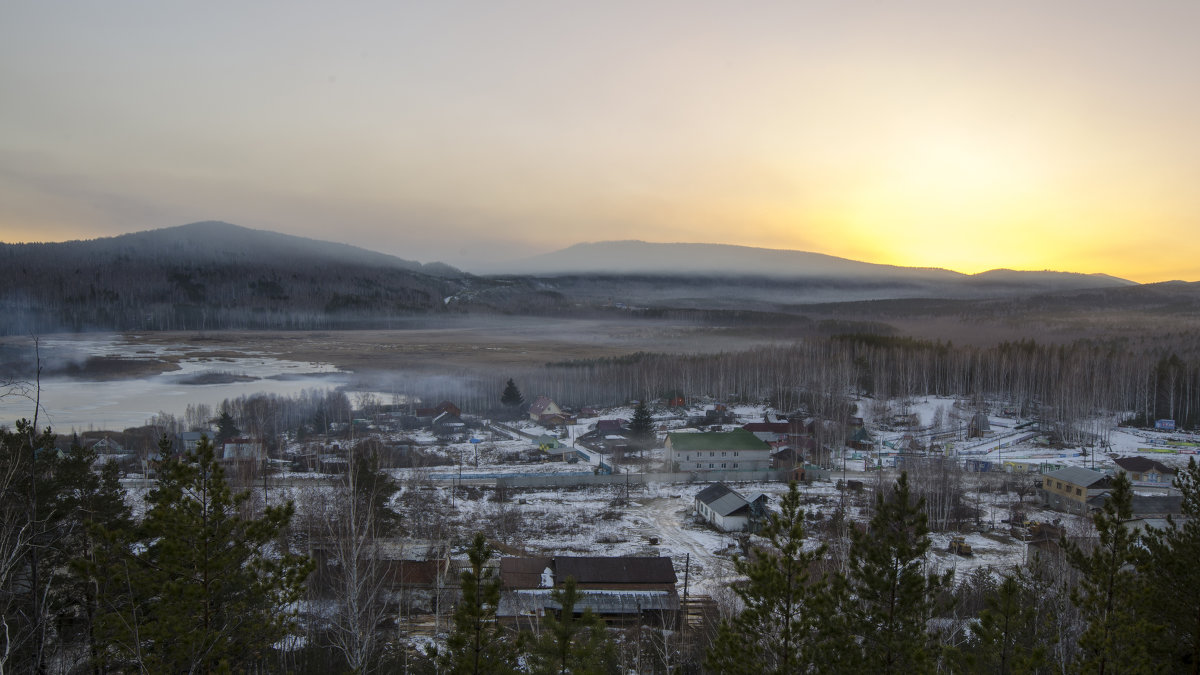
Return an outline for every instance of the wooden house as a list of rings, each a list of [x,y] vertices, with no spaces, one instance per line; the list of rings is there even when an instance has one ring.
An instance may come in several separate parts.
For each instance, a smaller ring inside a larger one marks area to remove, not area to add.
[[[1138,456],[1117,458],[1113,461],[1121,471],[1125,472],[1133,484],[1152,485],[1171,485],[1176,475],[1176,470],[1159,462],[1149,458]]]
[[[531,628],[548,612],[560,612],[562,607],[550,595],[554,589],[561,588],[569,577],[575,580],[578,597],[574,610],[579,615],[588,607],[610,625],[660,625],[671,629],[678,624],[680,605],[676,584],[677,580],[670,557],[559,557],[502,558],[500,562],[501,596],[497,611],[497,619],[520,628]]]

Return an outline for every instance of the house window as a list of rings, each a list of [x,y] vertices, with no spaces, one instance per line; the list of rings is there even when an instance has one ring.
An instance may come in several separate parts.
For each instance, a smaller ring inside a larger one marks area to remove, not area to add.
[[[715,452],[711,451],[710,452],[710,457],[713,457],[715,454]]]
[[[738,468],[738,463],[733,463],[733,467],[731,468]]]
[[[714,468],[714,464],[712,463],[710,463],[707,467],[711,469]]]
[[[722,463],[721,466],[722,470],[723,469],[727,468],[725,463]]]
[[[722,451],[721,454],[722,457],[724,457],[726,456],[726,452],[724,451]]]
[[[1060,482],[1056,482],[1056,488],[1060,490],[1062,489],[1062,483]]]
[[[696,468],[702,468],[702,464],[698,462],[697,464],[696,462]]]
[[[733,456],[736,457],[738,456],[738,452],[736,451],[734,451]]]
[[[1077,496],[1081,495],[1081,488],[1076,488],[1076,494]]]

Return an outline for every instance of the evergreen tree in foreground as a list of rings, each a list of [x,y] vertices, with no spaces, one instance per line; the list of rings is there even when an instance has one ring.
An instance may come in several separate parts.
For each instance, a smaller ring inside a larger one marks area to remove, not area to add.
[[[855,641],[838,652],[853,656],[857,645],[860,662],[847,664],[852,671],[880,673],[920,673],[935,670],[938,654],[937,640],[929,633],[929,623],[934,614],[936,597],[949,584],[953,571],[940,576],[925,573],[925,558],[930,546],[923,499],[914,501],[910,492],[906,472],[902,472],[887,499],[882,492],[876,496],[875,514],[865,530],[853,529],[847,593],[842,599],[843,612]]]
[[[1048,647],[1042,640],[1053,637],[1053,631],[1039,619],[1033,591],[1026,578],[1019,573],[1005,578],[985,599],[986,606],[975,621],[971,623],[971,634],[963,661],[965,671],[995,673],[1051,673],[1053,669]]]
[[[1179,473],[1175,482],[1183,497],[1182,512],[1185,519],[1182,524],[1169,517],[1166,529],[1147,528],[1143,541],[1146,551],[1140,566],[1147,578],[1147,588],[1156,589],[1151,609],[1153,621],[1165,627],[1154,654],[1155,660],[1177,672],[1200,673],[1200,591],[1200,534],[1200,467],[1194,457],[1189,459],[1188,467]]]
[[[734,590],[745,604],[745,609],[730,621],[722,623],[705,663],[712,672],[737,674],[822,672],[824,664],[822,655],[823,631],[830,626],[831,615],[828,595],[823,592],[826,580],[812,580],[809,567],[824,556],[825,546],[807,551],[803,550],[804,530],[804,513],[800,507],[800,492],[793,481],[782,501],[780,514],[768,514],[767,523],[759,534],[768,540],[767,546],[756,547],[747,558],[734,557],[736,573],[747,578],[745,584],[734,585]]]
[[[486,564],[493,554],[484,534],[476,533],[468,554],[472,569],[462,572],[462,597],[453,615],[454,630],[447,641],[447,652],[439,658],[445,672],[464,675],[476,675],[515,672],[516,649],[512,639],[496,621],[496,612],[500,597],[501,581]]]
[[[575,606],[578,600],[575,578],[568,577],[562,587],[551,590],[551,598],[562,607],[558,617],[548,612],[542,620],[541,633],[530,642],[530,671],[536,675],[604,675],[618,672],[615,646],[609,638],[603,619],[593,613],[591,608],[585,608],[579,617],[575,616]]]
[[[1111,492],[1102,509],[1092,516],[1100,542],[1087,551],[1075,543],[1064,538],[1062,542],[1068,562],[1082,574],[1070,598],[1087,622],[1087,627],[1079,639],[1080,657],[1076,667],[1081,672],[1096,674],[1150,672],[1158,670],[1149,661],[1147,648],[1160,629],[1146,620],[1145,601],[1149,594],[1157,596],[1163,591],[1171,592],[1176,589],[1147,589],[1134,566],[1140,551],[1135,535],[1124,523],[1132,514],[1132,485],[1123,471],[1113,479]]]
[[[146,496],[147,513],[130,546],[118,549],[110,559],[96,562],[93,570],[119,582],[101,598],[97,629],[101,664],[119,669],[138,669],[148,672],[204,672],[253,669],[291,628],[294,613],[288,609],[298,600],[312,563],[281,548],[279,541],[293,514],[293,504],[267,508],[260,519],[243,516],[248,493],[232,494],[207,438],[181,457],[170,457],[170,442],[164,437],[160,444],[161,459],[157,486]]]

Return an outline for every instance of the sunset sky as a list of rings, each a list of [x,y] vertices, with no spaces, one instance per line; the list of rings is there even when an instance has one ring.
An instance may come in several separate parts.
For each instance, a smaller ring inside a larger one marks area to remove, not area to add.
[[[1200,280],[1200,1],[1106,0],[891,2],[505,2],[130,2],[9,0],[0,5],[0,241],[51,241],[95,237],[210,220],[348,243],[425,262],[439,260],[470,268],[474,261],[529,256],[584,241],[627,239],[723,243],[814,251],[861,260],[973,272],[999,267],[1109,273],[1138,281]]]

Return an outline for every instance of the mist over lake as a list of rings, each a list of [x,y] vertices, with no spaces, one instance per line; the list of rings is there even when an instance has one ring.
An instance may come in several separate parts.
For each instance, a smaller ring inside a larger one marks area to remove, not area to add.
[[[289,360],[247,351],[238,356],[226,348],[206,347],[189,344],[140,344],[119,336],[44,338],[38,343],[44,369],[41,384],[41,411],[38,417],[39,427],[51,426],[55,432],[94,429],[121,429],[142,425],[160,411],[181,416],[189,404],[218,405],[223,399],[259,393],[292,395],[307,389],[329,389],[346,385],[349,374],[328,363]],[[115,379],[107,375],[101,380],[85,366],[92,363],[137,363],[160,372],[138,377]],[[0,424],[13,424],[18,418],[33,418],[34,402],[26,396],[10,396],[0,401]]]

